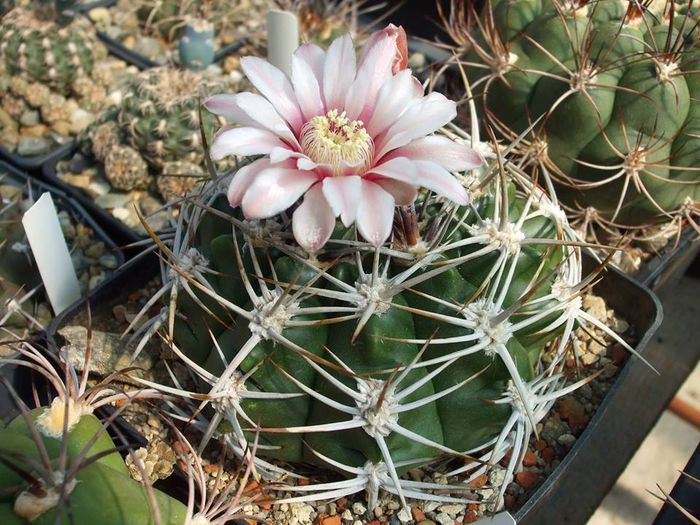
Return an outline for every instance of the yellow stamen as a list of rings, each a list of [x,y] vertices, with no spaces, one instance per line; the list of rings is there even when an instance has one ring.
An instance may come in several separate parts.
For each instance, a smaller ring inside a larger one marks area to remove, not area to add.
[[[327,164],[331,166],[335,175],[341,175],[345,165],[356,167],[358,175],[364,172],[371,162],[374,148],[372,139],[364,128],[362,121],[350,121],[344,111],[339,115],[337,110],[331,110],[324,116],[318,116],[313,118],[304,125],[301,132],[301,143],[304,153],[313,161],[320,164]]]

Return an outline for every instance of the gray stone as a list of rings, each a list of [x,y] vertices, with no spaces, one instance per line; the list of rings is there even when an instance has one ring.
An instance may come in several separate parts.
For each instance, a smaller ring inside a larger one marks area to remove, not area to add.
[[[99,257],[99,263],[103,268],[112,270],[117,268],[118,264],[118,260],[116,256],[112,254],[107,254]]]
[[[70,160],[68,164],[68,168],[72,174],[79,174],[88,168],[92,165],[92,161],[90,160],[80,153],[76,153]]]
[[[53,141],[47,138],[41,137],[22,137],[17,144],[16,148],[17,154],[26,157],[43,155],[49,153],[53,147]]]
[[[87,265],[82,250],[76,250],[71,254],[71,258],[72,264],[77,274],[81,273],[85,269]]]
[[[72,140],[72,138],[55,132],[51,132],[49,133],[49,137],[55,144],[62,145],[67,144],[68,142]]]
[[[105,245],[102,241],[91,244],[85,251],[85,255],[92,258],[96,259],[104,255],[105,249]]]
[[[116,334],[93,330],[91,341],[92,348],[90,366],[90,371],[100,375],[107,375],[117,370],[123,369],[132,365],[144,370],[150,370],[154,364],[151,359],[144,351],[134,360],[132,360],[133,346],[129,346]],[[87,328],[82,326],[66,326],[57,331],[67,342],[61,349],[67,357],[69,363],[80,372],[84,369],[85,357],[87,342]],[[135,374],[142,375],[142,370],[134,370]]]
[[[40,117],[40,112],[37,110],[28,110],[23,112],[19,120],[21,125],[26,127],[31,126],[37,125],[41,122]]]
[[[95,199],[95,204],[100,207],[105,209],[116,208],[123,208],[127,206],[133,200],[130,194],[126,193],[106,193],[108,194],[102,195]]]
[[[134,51],[151,59],[155,58],[159,55],[161,51],[160,44],[157,39],[149,37],[143,37],[138,39],[134,47]]]
[[[93,290],[97,288],[98,286],[104,282],[106,278],[106,274],[103,272],[101,272],[96,275],[92,276],[89,280],[88,285],[89,290]]]

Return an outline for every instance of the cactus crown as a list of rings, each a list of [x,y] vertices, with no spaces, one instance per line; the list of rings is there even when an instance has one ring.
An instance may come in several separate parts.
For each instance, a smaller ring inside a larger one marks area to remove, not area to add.
[[[490,124],[508,140],[526,134],[516,154],[534,175],[554,180],[559,197],[577,223],[592,217],[604,228],[633,228],[669,220],[675,226],[690,222],[696,227],[700,180],[697,167],[698,140],[696,99],[700,89],[697,73],[700,63],[695,11],[689,2],[621,2],[613,0],[594,2],[569,2],[558,0],[530,0],[516,3],[491,0],[478,15],[473,8],[453,1],[449,20],[443,13],[443,20],[459,48],[475,95],[480,100]]]
[[[75,79],[84,76],[89,76],[96,59],[95,55],[97,43],[94,30],[86,20],[78,19],[63,27],[59,26],[52,20],[43,20],[30,8],[17,7],[4,16],[0,24],[0,53],[9,74],[24,76],[27,80],[42,82],[64,94],[70,93],[72,84]]]

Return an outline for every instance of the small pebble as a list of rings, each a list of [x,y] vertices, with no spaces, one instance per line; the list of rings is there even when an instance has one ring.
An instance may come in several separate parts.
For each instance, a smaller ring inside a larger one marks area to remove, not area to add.
[[[26,157],[43,155],[49,153],[53,147],[53,141],[50,139],[42,137],[24,137],[19,140],[16,147],[16,151],[18,155]]]
[[[116,256],[112,254],[107,254],[99,257],[99,262],[102,267],[108,269],[116,269],[118,266],[118,260]]]
[[[574,435],[570,434],[566,433],[568,434],[563,434],[559,436],[557,440],[560,444],[565,446],[569,446],[573,445],[576,441],[576,437]]]

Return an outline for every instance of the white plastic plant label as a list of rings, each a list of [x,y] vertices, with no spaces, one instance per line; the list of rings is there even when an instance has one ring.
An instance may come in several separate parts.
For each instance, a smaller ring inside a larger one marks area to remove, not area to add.
[[[516,521],[510,513],[506,511],[507,512],[502,512],[493,516],[483,518],[474,523],[473,525],[516,525]]]
[[[57,315],[80,298],[80,287],[50,193],[44,193],[30,209],[24,214],[22,222],[48,297],[55,314]]]
[[[267,17],[268,47],[268,61],[275,66],[283,71],[289,76],[291,76],[292,61],[292,55],[299,45],[299,26],[297,16],[291,12],[280,10],[269,10]]]

